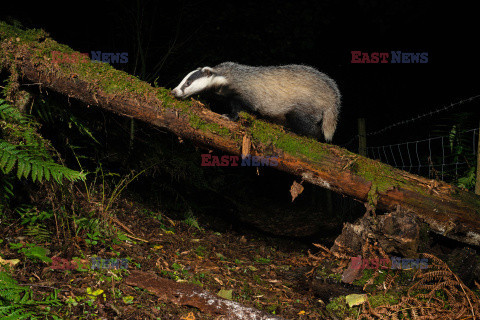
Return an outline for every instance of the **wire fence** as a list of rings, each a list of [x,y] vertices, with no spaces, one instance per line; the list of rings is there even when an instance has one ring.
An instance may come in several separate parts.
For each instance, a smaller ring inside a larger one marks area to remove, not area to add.
[[[448,135],[429,138],[421,140],[406,142],[395,144],[371,147],[367,147],[367,155],[369,158],[376,159],[400,169],[431,178],[439,179],[448,181],[455,180],[464,175],[470,168],[475,167],[477,154],[478,134],[479,129],[476,128],[461,132],[453,132]]]
[[[400,121],[387,126],[379,130],[373,132],[367,133],[367,136],[372,136],[377,135],[386,131],[394,128],[400,126],[415,122],[424,118],[432,116],[448,110],[463,104],[474,101],[476,99],[480,98],[480,95],[476,95],[471,97],[457,101],[457,102],[442,106],[432,111],[422,114],[420,114],[410,119]]]
[[[367,156],[395,167],[412,173],[431,178],[451,182],[456,182],[461,178],[466,176],[474,171],[476,167],[478,148],[479,128],[461,131],[455,126],[451,126],[452,130],[448,134],[424,139],[378,146],[367,146]],[[478,99],[480,95],[476,95],[447,105],[442,106],[429,112],[415,116],[411,118],[394,123],[372,132],[365,133],[366,137],[376,136],[384,133],[389,130],[401,127],[404,125],[413,123],[419,120],[432,116]],[[341,146],[357,153],[358,147],[359,135],[356,135]]]
[[[388,125],[381,129],[371,132],[366,133],[366,137],[370,137],[378,135],[392,129],[421,120],[451,109],[458,106],[468,103],[480,98],[480,94],[464,99],[460,100],[456,102],[445,105],[437,108],[432,111],[426,113],[420,114],[409,119],[404,120]],[[351,149],[356,143],[358,146],[358,140],[359,136],[355,134],[351,139],[344,143],[339,145],[344,148]]]

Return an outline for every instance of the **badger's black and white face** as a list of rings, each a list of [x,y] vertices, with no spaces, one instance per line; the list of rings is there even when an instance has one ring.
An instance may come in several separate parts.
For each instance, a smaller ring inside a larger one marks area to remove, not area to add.
[[[211,88],[220,86],[226,84],[226,79],[222,76],[217,75],[213,69],[209,67],[203,67],[205,68],[200,68],[189,73],[180,83],[177,87],[172,90],[172,94],[177,98],[185,99],[190,96]]]

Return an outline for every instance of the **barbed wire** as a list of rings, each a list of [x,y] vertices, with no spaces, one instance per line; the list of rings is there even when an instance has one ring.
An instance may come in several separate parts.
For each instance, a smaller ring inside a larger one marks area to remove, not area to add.
[[[379,130],[372,132],[366,134],[366,136],[373,136],[384,132],[396,127],[417,121],[426,117],[431,116],[450,109],[454,107],[465,103],[470,102],[480,97],[480,95],[476,95],[444,106],[432,111],[422,114],[416,116],[410,119],[404,120],[387,126]],[[357,133],[356,135],[346,142],[347,143],[340,144],[341,147],[345,147],[349,145],[357,139],[358,139],[359,135]]]
[[[379,134],[384,132],[394,127],[404,125],[421,119],[447,110],[459,105],[472,101],[480,97],[480,95],[478,95],[465,99],[459,101],[439,108],[430,112],[429,112],[422,114],[410,119],[397,122],[381,129],[370,133],[367,133],[367,136],[371,136]]]
[[[367,149],[376,148],[383,148],[396,146],[400,146],[409,144],[413,144],[421,142],[425,142],[444,138],[450,138],[450,134],[446,135],[440,136],[438,136],[426,138],[425,139],[415,140],[404,142],[391,144],[387,145],[373,146],[368,146]],[[480,129],[476,128],[471,128],[473,129],[464,130],[460,132],[464,134],[472,132],[475,134],[476,131]]]

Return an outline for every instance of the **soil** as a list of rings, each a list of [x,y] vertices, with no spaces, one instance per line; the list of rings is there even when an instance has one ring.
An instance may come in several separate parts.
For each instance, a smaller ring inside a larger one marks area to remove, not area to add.
[[[288,319],[322,319],[329,318],[326,308],[330,298],[359,291],[359,289],[340,283],[340,274],[333,274],[329,266],[322,266],[323,279],[317,275],[318,263],[308,258],[308,251],[314,248],[309,244],[293,239],[270,237],[251,229],[220,232],[195,227],[179,221],[174,221],[163,215],[158,219],[148,210],[139,208],[137,204],[124,200],[124,206],[111,221],[116,230],[128,235],[120,241],[114,237],[100,239],[96,245],[89,244],[88,237],[79,236],[70,244],[54,236],[49,243],[36,244],[50,249],[49,257],[56,257],[54,264],[47,263],[23,257],[17,251],[10,248],[9,243],[32,243],[33,239],[18,235],[23,233],[22,226],[15,224],[2,227],[5,241],[0,244],[0,253],[4,260],[20,258],[20,263],[12,274],[22,284],[31,286],[37,294],[50,294],[54,288],[61,290],[58,296],[66,305],[52,311],[62,318],[91,319],[228,319],[228,316],[208,312],[176,302],[166,295],[162,296],[128,284],[126,280],[133,271],[149,272],[161,278],[168,279],[174,287],[178,282],[191,284],[214,295],[218,294],[246,306]],[[94,257],[104,259],[128,259],[127,269],[112,269],[100,264],[94,270],[91,262]],[[71,262],[76,260],[77,264],[73,268]]]

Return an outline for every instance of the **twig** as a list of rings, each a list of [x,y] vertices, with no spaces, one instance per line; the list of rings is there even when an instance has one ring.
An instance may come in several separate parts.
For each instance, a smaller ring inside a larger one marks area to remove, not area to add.
[[[146,240],[132,236],[133,235],[126,234],[126,236],[132,239],[141,241],[147,243],[150,241]]]
[[[133,236],[133,232],[121,222],[116,218],[111,217],[113,218],[111,219],[126,231],[131,234],[126,234],[127,237],[137,240],[147,243],[149,242],[149,241]]]
[[[17,284],[21,286],[26,286],[41,287],[53,289],[54,290],[67,291],[69,291],[65,289],[61,289],[49,286],[44,285],[30,284]]]
[[[457,281],[459,283],[460,287],[465,295],[470,306],[473,318],[474,319],[476,318],[475,315],[474,309],[468,295],[467,294],[463,287],[463,285],[462,283],[455,273],[452,272],[453,275]],[[451,271],[450,268],[449,270]]]

